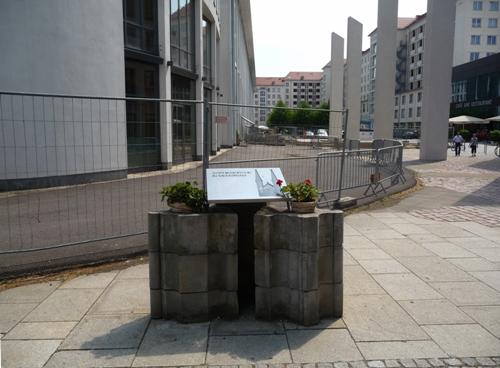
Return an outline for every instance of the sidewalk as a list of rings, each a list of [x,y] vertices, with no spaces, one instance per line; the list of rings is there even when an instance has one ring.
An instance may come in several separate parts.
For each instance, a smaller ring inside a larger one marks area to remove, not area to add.
[[[344,318],[337,320],[327,320],[309,329],[285,321],[267,322],[254,320],[251,311],[245,311],[238,321],[217,321],[189,325],[149,318],[148,265],[142,264],[123,269],[19,287],[0,292],[0,333],[4,334],[2,341],[2,367],[153,367],[210,365],[225,366],[268,364],[297,368],[301,365],[320,368],[356,368],[466,366],[500,366],[500,159],[490,155],[451,157],[444,163],[419,163],[417,150],[404,150],[407,167],[417,172],[426,187],[389,206],[375,205],[373,209],[347,216],[345,221],[344,262]]]

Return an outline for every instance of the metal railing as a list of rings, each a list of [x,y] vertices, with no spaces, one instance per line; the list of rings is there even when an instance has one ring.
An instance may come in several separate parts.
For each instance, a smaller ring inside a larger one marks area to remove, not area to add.
[[[181,181],[196,181],[202,185],[206,167],[280,167],[287,181],[296,182],[314,178],[322,193],[321,204],[331,204],[333,194],[339,191],[372,186],[374,193],[404,178],[402,170],[402,145],[387,141],[371,150],[346,150],[342,181],[340,165],[343,156],[338,138],[295,136],[279,133],[260,133],[245,126],[257,110],[271,107],[219,103],[215,102],[98,96],[78,96],[0,92],[0,267],[4,256],[76,246],[103,241],[119,244],[147,232],[146,213],[152,209],[166,208],[159,195],[161,187]],[[200,104],[211,117],[225,116],[235,120],[233,125],[215,122],[203,128],[211,134],[196,134],[202,127],[196,120],[195,106]],[[227,147],[222,134],[237,136],[241,143],[233,148],[230,139]],[[162,138],[167,131],[171,134],[170,151],[166,154]],[[342,114],[345,119],[345,111],[333,111],[329,114]],[[329,110],[309,109],[316,112]],[[173,164],[166,165],[165,158]]]

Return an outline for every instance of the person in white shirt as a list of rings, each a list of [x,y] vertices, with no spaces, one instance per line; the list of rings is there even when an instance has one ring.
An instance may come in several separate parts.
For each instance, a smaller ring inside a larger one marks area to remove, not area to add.
[[[453,137],[453,141],[455,145],[455,156],[460,156],[461,150],[461,146],[464,142],[464,138],[458,133]]]

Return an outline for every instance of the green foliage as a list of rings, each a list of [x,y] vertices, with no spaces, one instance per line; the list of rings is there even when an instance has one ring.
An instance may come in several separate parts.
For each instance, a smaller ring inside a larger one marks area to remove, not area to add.
[[[271,112],[269,116],[267,121],[269,126],[275,126],[286,125],[290,124],[291,116],[291,111],[288,109],[282,109],[288,106],[282,101],[280,99],[275,106],[281,108],[279,109],[274,108]]]
[[[163,187],[160,193],[162,202],[166,198],[168,204],[175,203],[183,203],[190,207],[197,212],[202,212],[208,208],[208,204],[206,194],[204,190],[195,187],[189,182],[179,182],[174,185]],[[198,184],[193,182],[194,186]]]
[[[295,110],[293,111],[292,122],[297,126],[301,126],[305,127],[310,126],[314,123],[313,120],[313,113],[312,111],[304,110]],[[297,107],[300,108],[311,108],[311,107],[307,102],[302,101],[300,101]]]
[[[500,143],[500,130],[494,130],[490,131],[490,137],[492,141]]]
[[[318,127],[325,128],[327,129],[329,126],[329,112],[327,111],[313,111],[312,114],[312,121],[311,123]],[[329,103],[327,102],[322,102],[318,108],[321,109],[329,110]]]
[[[471,134],[471,132],[469,130],[465,129],[461,129],[459,132],[459,133],[466,141],[470,140]]]
[[[310,179],[306,179],[304,182],[298,183],[291,183],[281,188],[282,193],[288,198],[292,199],[293,201],[300,202],[307,202],[314,201],[318,198],[319,194],[319,190],[313,185]]]

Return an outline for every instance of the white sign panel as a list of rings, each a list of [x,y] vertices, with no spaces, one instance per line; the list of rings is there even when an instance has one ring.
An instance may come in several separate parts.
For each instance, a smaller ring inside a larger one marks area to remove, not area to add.
[[[219,168],[215,169],[207,169],[207,195],[209,203],[230,203],[253,202],[263,202],[278,201],[283,199],[280,191],[280,187],[277,183],[278,180],[283,181],[282,186],[286,185],[283,175],[280,168]]]

